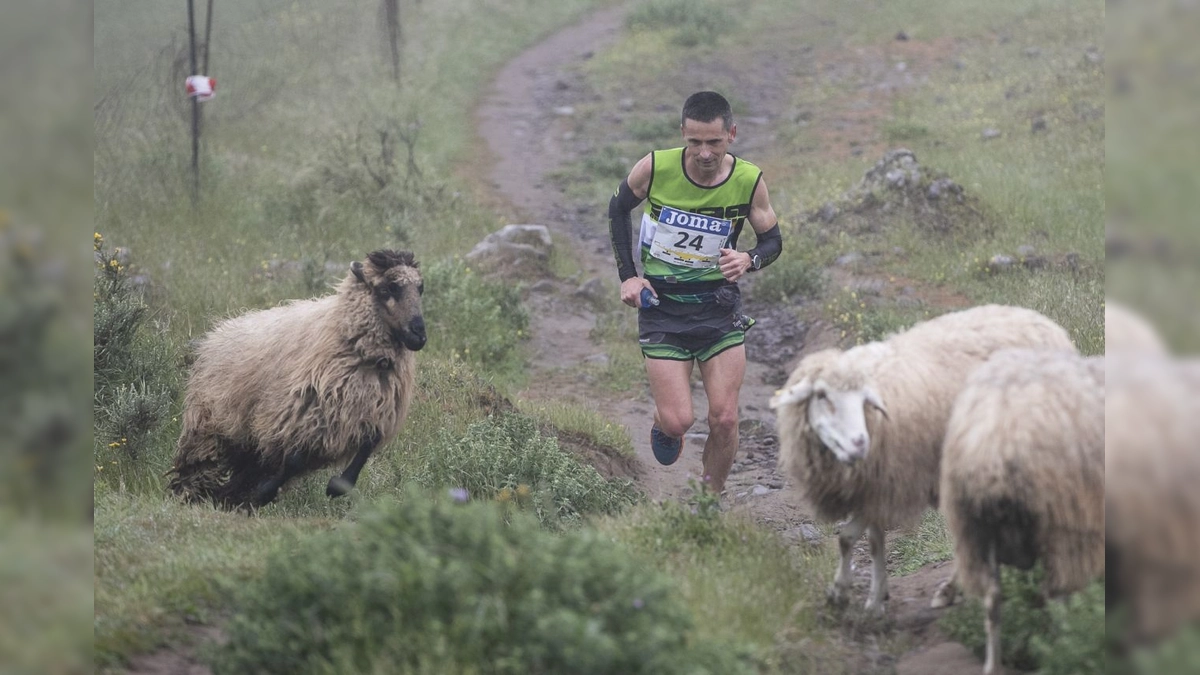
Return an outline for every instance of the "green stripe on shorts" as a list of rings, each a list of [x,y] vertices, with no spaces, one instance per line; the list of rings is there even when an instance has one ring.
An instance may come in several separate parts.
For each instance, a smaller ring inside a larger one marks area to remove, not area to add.
[[[745,331],[731,331],[714,343],[698,351],[693,351],[677,346],[663,343],[655,344],[641,344],[641,350],[645,358],[684,361],[698,360],[703,362],[732,347],[743,344],[745,339]]]

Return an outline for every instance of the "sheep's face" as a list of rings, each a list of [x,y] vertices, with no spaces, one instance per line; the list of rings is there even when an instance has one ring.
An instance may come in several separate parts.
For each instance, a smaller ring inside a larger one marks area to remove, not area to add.
[[[356,261],[350,268],[357,279],[369,288],[382,320],[390,329],[394,339],[409,350],[417,351],[425,346],[427,338],[422,311],[423,282],[417,265],[411,253],[382,250],[369,254],[367,265]]]
[[[877,392],[869,385],[849,389],[836,387],[819,378],[806,378],[777,393],[771,403],[772,407],[778,407],[782,405],[807,403],[807,422],[824,447],[830,450],[839,461],[850,465],[866,458],[870,447],[870,436],[867,425],[865,412],[866,406],[874,407],[886,416],[886,410]]]

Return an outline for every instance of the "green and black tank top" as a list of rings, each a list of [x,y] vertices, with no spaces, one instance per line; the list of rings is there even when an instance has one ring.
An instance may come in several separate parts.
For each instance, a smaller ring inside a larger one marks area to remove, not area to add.
[[[731,172],[723,182],[711,187],[698,185],[688,177],[684,168],[684,147],[652,152],[652,175],[640,230],[641,259],[646,277],[676,283],[689,283],[719,281],[724,279],[717,264],[720,248],[734,248],[750,213],[752,197],[762,174],[758,166],[734,156]]]

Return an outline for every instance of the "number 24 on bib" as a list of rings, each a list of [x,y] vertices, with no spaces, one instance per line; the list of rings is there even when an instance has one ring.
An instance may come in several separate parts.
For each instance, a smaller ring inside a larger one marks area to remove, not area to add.
[[[692,268],[711,268],[718,264],[720,249],[725,246],[732,229],[732,222],[729,220],[691,213],[664,206],[660,212],[650,250],[652,256],[670,264]]]

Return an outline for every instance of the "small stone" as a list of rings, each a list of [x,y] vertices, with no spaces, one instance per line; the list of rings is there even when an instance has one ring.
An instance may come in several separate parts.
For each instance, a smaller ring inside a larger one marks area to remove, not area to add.
[[[1036,47],[1029,47],[1024,50],[1023,53],[1026,57],[1033,58],[1040,56],[1041,52],[1040,48]]]
[[[858,252],[852,252],[839,256],[835,261],[835,266],[844,267],[857,263],[863,259],[863,255]]]
[[[554,86],[556,90],[561,90],[559,91],[565,90],[569,88],[569,84],[564,80],[561,79],[556,81]]]
[[[905,31],[902,30],[897,32],[895,36],[895,40],[900,41],[905,41],[909,40],[909,37]]]
[[[1022,258],[1027,258],[1032,256],[1036,253],[1036,249],[1032,246],[1028,245],[1022,245],[1017,247],[1016,251],[1018,256]]]
[[[1011,268],[1016,261],[1010,256],[1002,254],[995,254],[988,262],[988,268],[993,271],[1002,271]]]
[[[628,97],[620,100],[619,103],[619,108],[624,111],[631,111],[634,107],[634,99]]]
[[[1039,116],[1033,119],[1031,123],[1031,133],[1045,132],[1048,128],[1047,123],[1044,117]]]
[[[553,111],[556,115],[563,116],[569,116],[574,115],[575,111],[574,107],[569,105],[565,106],[558,106],[553,109]]]
[[[584,358],[584,363],[606,367],[609,363],[610,360],[608,355],[603,353],[597,353]]]
[[[819,209],[818,216],[824,223],[830,223],[838,216],[839,212],[838,209],[832,202],[827,202]]]
[[[988,127],[982,131],[981,135],[984,140],[989,140],[997,138],[1001,136],[1001,132],[997,129]]]
[[[761,484],[757,484],[753,486],[751,491],[754,496],[762,496],[770,493],[772,491],[767,487]]]
[[[542,279],[533,284],[529,289],[531,293],[549,293],[554,291],[556,286],[553,281],[546,279]]]
[[[599,278],[592,278],[579,286],[574,293],[577,296],[592,300],[601,300],[606,294],[603,284]]]
[[[817,542],[822,541],[823,537],[819,529],[814,525],[810,523],[802,523],[799,527],[799,534],[805,541],[812,542]]]

